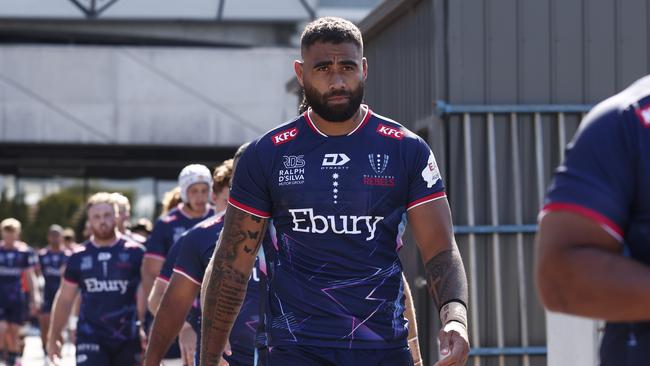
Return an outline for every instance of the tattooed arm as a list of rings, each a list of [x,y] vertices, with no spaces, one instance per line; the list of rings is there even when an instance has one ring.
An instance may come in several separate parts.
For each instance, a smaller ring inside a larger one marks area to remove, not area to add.
[[[462,260],[453,236],[453,228],[448,201],[444,198],[417,206],[408,211],[408,220],[424,262],[429,292],[440,314],[442,329],[439,334],[442,359],[435,365],[442,366],[459,364],[464,365],[468,358],[469,348],[466,308],[468,301],[468,293],[467,280]]]
[[[225,347],[230,332],[246,294],[247,284],[263,237],[266,231],[267,220],[247,213],[230,205],[224,217],[224,226],[209,266],[209,278],[207,270],[202,293],[202,332],[200,361],[202,366],[218,365]]]

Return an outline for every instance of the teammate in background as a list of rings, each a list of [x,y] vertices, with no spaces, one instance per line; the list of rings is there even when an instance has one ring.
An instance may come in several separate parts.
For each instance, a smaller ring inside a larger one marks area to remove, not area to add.
[[[163,197],[162,204],[162,208],[160,216],[163,217],[170,211],[175,208],[181,203],[183,202],[181,197],[180,188],[178,185],[171,190],[165,193]]]
[[[148,299],[152,291],[152,287],[155,279],[159,274],[165,259],[173,243],[187,230],[216,212],[209,205],[210,194],[212,187],[212,176],[206,166],[198,164],[192,164],[183,168],[179,175],[179,185],[182,202],[156,221],[151,235],[146,242],[147,251],[142,266],[142,273],[143,289]],[[166,356],[163,364],[172,365],[180,362],[180,350],[176,344]]]
[[[73,252],[79,251],[85,249],[82,245],[76,242],[76,235],[73,229],[68,227],[64,229],[62,235],[64,248]]]
[[[129,226],[131,215],[131,207],[129,199],[121,193],[116,192],[112,193],[114,199],[117,203],[119,210],[117,224],[117,228],[120,233],[128,240],[134,241],[139,243],[144,244],[147,238],[143,236],[134,233],[130,230]]]
[[[396,122],[373,113],[362,101],[367,68],[360,31],[351,23],[339,18],[321,18],[307,25],[301,39],[302,60],[294,62],[295,71],[310,107],[305,113],[251,143],[238,164],[220,239],[204,280],[201,357],[201,365],[215,365],[220,361],[229,333],[245,295],[247,283],[268,224],[274,245],[264,252],[275,251],[266,318],[269,334],[268,365],[413,365],[413,360],[407,345],[408,322],[403,318],[404,304],[402,272],[398,252],[407,218],[425,265],[431,297],[440,313],[442,328],[439,336],[443,358],[436,365],[460,365],[466,362],[469,351],[467,331],[467,282],[462,261],[454,239],[450,210],[433,153],[423,140]]]
[[[11,366],[15,364],[20,352],[19,335],[20,326],[24,323],[24,304],[26,300],[21,287],[21,277],[25,273],[30,294],[29,305],[30,311],[35,313],[40,305],[40,295],[38,290],[37,279],[34,269],[34,253],[26,243],[20,241],[21,225],[19,221],[9,217],[0,223],[2,238],[0,245],[0,344],[7,353],[7,365]]]
[[[76,365],[110,365],[117,366],[140,365],[144,331],[140,325],[144,317],[144,298],[138,290],[140,283],[140,268],[145,249],[141,244],[125,240],[116,229],[118,207],[110,193],[100,192],[90,197],[87,204],[87,216],[92,236],[85,244],[86,250],[74,254],[69,258],[64,274],[63,281],[55,297],[52,313],[47,349],[49,358],[54,361],[61,356],[61,333],[67,321],[77,293],[81,292],[81,307],[77,330],[76,353]]]
[[[158,288],[162,297],[164,293],[165,304],[159,311],[153,324],[152,335],[145,357],[145,365],[157,365],[176,335],[187,333],[189,339],[193,334],[195,341],[200,332],[200,310],[197,297],[199,293],[204,272],[215,245],[218,234],[222,226],[222,217],[226,207],[233,170],[233,158],[226,161],[215,169],[213,175],[213,198],[217,204],[216,209],[219,213],[201,222],[182,235],[170,251],[154,287],[154,292]],[[258,283],[260,278],[258,266],[256,273],[250,279],[248,296],[230,338],[233,347],[231,355],[226,357],[231,366],[244,365],[252,365],[255,346],[255,324],[259,323],[259,296]],[[185,365],[195,365],[195,347],[184,347],[184,343],[181,339],[181,349]],[[234,158],[235,162],[240,157],[248,144],[239,148]],[[149,307],[158,308],[160,298],[154,303]]]
[[[233,159],[228,159],[215,168],[212,178],[212,190],[211,195],[212,201],[216,202],[215,209],[215,216],[223,216],[227,207],[227,200],[229,195],[230,183],[233,167]],[[155,281],[148,299],[148,307],[152,314],[156,314],[161,299],[168,285],[172,273],[163,274],[162,269]],[[170,272],[176,263],[177,253],[171,257],[171,249],[167,254],[163,268],[167,263]],[[213,237],[216,239],[216,235]]]
[[[650,192],[650,103],[650,77],[646,76],[618,94],[597,105],[583,120],[567,150],[565,160],[557,170],[547,194],[544,207],[540,215],[540,224],[537,237],[536,274],[538,290],[542,301],[548,310],[607,320],[600,350],[601,365],[650,365]]]
[[[152,229],[152,224],[150,220],[146,218],[139,218],[136,222],[131,229],[133,233],[140,235],[145,238],[148,238],[151,233]]]
[[[47,238],[48,245],[38,252],[37,270],[43,277],[44,281],[42,305],[38,316],[42,343],[44,354],[46,354],[47,336],[49,330],[50,314],[55,295],[60,285],[64,267],[68,259],[72,252],[64,247],[62,240],[63,229],[58,225],[51,225],[48,231]]]

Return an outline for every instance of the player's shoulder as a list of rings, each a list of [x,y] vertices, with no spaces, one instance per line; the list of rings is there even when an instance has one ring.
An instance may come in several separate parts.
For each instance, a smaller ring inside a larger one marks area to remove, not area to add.
[[[405,144],[409,144],[420,141],[421,139],[418,135],[414,133],[402,124],[388,117],[378,114],[373,111],[370,120],[369,127],[373,130],[374,134],[380,138],[387,139],[387,141],[398,141]]]
[[[177,206],[172,209],[164,215],[160,217],[157,221],[157,224],[162,225],[168,225],[176,221],[177,221],[183,217],[180,206]]]
[[[90,244],[90,241],[87,241],[82,244],[81,245],[83,249],[77,250],[72,252],[68,260],[69,263],[72,263],[80,258],[89,254],[93,251],[94,246]]]
[[[124,242],[124,246],[125,250],[130,251],[142,252],[143,254],[146,250],[146,248],[144,245],[129,238],[123,238]]]
[[[650,75],[638,80],[622,91],[604,100],[596,105],[592,109],[585,117],[580,126],[580,130],[587,130],[606,135],[611,134],[614,130],[625,129],[634,129],[640,127],[650,128]]]
[[[303,121],[303,115],[299,115],[271,129],[261,136],[251,142],[251,146],[256,150],[273,149],[281,146],[289,142],[297,139],[307,131],[304,131],[306,127]]]
[[[23,253],[33,253],[34,251],[31,246],[30,247],[27,243],[20,241],[22,242],[17,242],[15,243],[15,247],[16,251]]]
[[[38,256],[41,257],[47,256],[49,253],[49,249],[46,247],[42,248],[40,248],[37,252]]]

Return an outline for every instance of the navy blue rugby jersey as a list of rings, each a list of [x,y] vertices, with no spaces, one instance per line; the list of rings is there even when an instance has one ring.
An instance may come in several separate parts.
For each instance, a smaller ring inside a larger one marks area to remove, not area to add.
[[[215,216],[204,221],[193,228],[185,235],[180,243],[182,247],[179,252],[173,271],[185,277],[200,286],[206,269],[213,254],[219,235],[223,226],[223,216]],[[255,345],[255,337],[259,320],[259,303],[260,291],[259,284],[261,276],[260,267],[260,259],[258,258],[253,269],[247,288],[247,293],[237,318],[233,326],[229,339],[231,346],[239,346],[238,349],[249,349],[252,354]],[[200,333],[200,308],[194,306],[188,319],[199,335]],[[195,302],[196,306],[201,302]]]
[[[401,263],[398,256],[406,223],[406,212],[413,207],[445,197],[443,183],[432,151],[423,140],[398,123],[374,113],[364,104],[365,117],[355,130],[344,136],[328,136],[318,130],[307,112],[252,142],[238,163],[229,204],[262,218],[272,218],[270,230],[273,244],[264,246],[267,258],[272,258],[266,319],[270,346],[296,344],[343,348],[391,348],[405,346],[408,328],[404,315],[404,300]]]
[[[646,189],[650,184],[650,77],[644,77],[620,93],[598,104],[584,119],[566,152],[565,160],[557,170],[547,193],[542,215],[549,211],[571,211],[595,221],[612,236],[622,243],[625,254],[645,264],[650,264],[650,190]],[[628,338],[624,333],[628,331],[624,326],[607,326],[605,337],[626,342]],[[616,350],[615,342],[607,342],[602,345]],[[638,344],[639,350],[650,346]]]
[[[38,253],[38,264],[43,275],[45,283],[44,286],[44,296],[45,302],[51,304],[58,289],[59,288],[62,276],[62,270],[70,256],[73,252],[63,249],[54,251],[50,248],[43,248]]]
[[[81,293],[81,305],[78,323],[78,332],[116,341],[131,340],[138,337],[136,299],[136,294],[140,281],[140,269],[145,249],[141,244],[130,242],[120,238],[112,246],[100,247],[89,240],[85,244],[86,250],[72,254],[68,261],[64,274],[65,281],[78,285]]]
[[[24,298],[21,282],[21,277],[24,270],[31,268],[36,264],[33,250],[26,244],[22,242],[16,242],[12,248],[7,248],[4,241],[0,241],[0,295],[4,300],[15,301],[22,301]]]
[[[195,218],[191,218],[184,214],[181,208],[181,203],[179,206],[171,210],[164,216],[156,220],[152,232],[145,245],[147,249],[146,256],[159,259],[164,260],[173,244],[183,233],[208,217],[212,216],[216,213],[213,208],[209,208],[203,217]]]

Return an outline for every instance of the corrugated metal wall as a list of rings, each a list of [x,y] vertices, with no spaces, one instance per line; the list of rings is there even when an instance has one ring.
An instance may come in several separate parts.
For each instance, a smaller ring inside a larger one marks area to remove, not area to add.
[[[582,113],[500,113],[492,115],[493,121],[488,123],[489,113],[436,113],[436,99],[455,105],[478,104],[489,110],[493,105],[516,104],[526,109],[526,105],[593,104],[622,89],[636,79],[648,73],[650,61],[650,0],[387,0],[386,3],[401,3],[387,20],[367,18],[362,25],[369,64],[366,99],[375,111],[400,121],[428,139],[443,171],[456,226],[535,224],[541,194],[562,156],[563,146],[577,128]],[[535,294],[532,275],[533,233],[473,236],[466,233],[455,235],[469,270],[470,240],[475,241],[476,277],[475,301],[479,318],[476,344],[489,348],[546,346],[544,313]],[[423,287],[414,290],[421,335],[425,337],[423,355],[430,365],[436,357],[435,331],[437,316]],[[415,245],[409,245],[402,252],[405,270],[413,286],[424,273]],[[544,355],[482,358],[482,365],[544,365]],[[523,238],[523,253],[517,251],[518,234]],[[499,334],[498,313],[503,315],[503,331]],[[502,289],[499,302],[495,297],[499,281]],[[467,164],[471,164],[472,181],[468,182]],[[494,130],[494,142],[490,144],[489,125]],[[528,337],[524,337],[522,323],[526,323]],[[520,279],[525,286],[522,299]],[[522,263],[526,273],[520,276]],[[495,163],[490,166],[491,152]],[[500,277],[494,275],[497,265]]]

